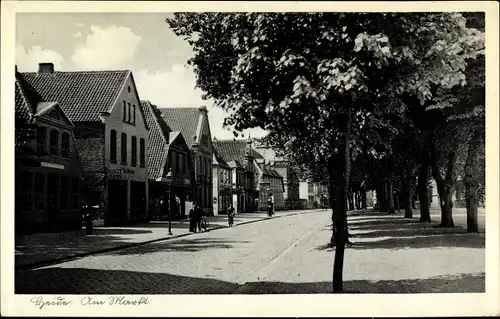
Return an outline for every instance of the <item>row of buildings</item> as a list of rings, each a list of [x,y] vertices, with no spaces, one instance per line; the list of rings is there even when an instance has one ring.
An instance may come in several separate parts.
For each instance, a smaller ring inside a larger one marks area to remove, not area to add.
[[[218,140],[212,137],[206,107],[192,108],[162,108],[140,99],[131,71],[89,71],[65,72],[55,71],[52,63],[40,63],[38,72],[15,72],[16,226],[17,231],[45,228],[81,228],[82,209],[91,209],[109,225],[165,218],[169,213],[172,218],[184,218],[193,204],[197,204],[210,215],[224,213],[231,202],[239,214],[265,208],[267,196],[273,195],[276,209],[295,208],[311,206],[310,191],[301,201],[300,184],[297,171],[258,140]]]

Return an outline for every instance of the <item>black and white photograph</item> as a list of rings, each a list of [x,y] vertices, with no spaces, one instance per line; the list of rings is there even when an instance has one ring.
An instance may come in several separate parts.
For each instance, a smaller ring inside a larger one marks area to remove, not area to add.
[[[97,3],[76,5],[56,1],[47,5],[6,0],[2,5],[10,15],[8,32],[2,20],[2,38],[10,38],[8,50],[2,41],[2,314],[82,314],[113,311],[140,316],[152,311],[161,315],[227,315],[266,314],[280,315],[280,308],[301,309],[301,314],[354,315],[392,305],[401,311],[410,309],[422,314],[425,307],[420,297],[435,303],[428,309],[441,309],[440,298],[447,305],[443,315],[494,315],[500,312],[497,301],[499,292],[498,135],[498,2],[442,3],[411,10],[411,3],[359,3],[344,11],[333,2],[325,2],[317,8],[294,2],[275,3],[267,11],[264,3],[222,4],[220,10],[206,3],[190,2],[176,6],[163,2],[110,2],[100,10]],[[315,313],[314,298],[329,311]],[[268,304],[251,307],[252,297]],[[349,298],[350,306],[334,298]],[[232,302],[228,295],[238,295],[237,304]],[[366,310],[359,309],[365,299]]]

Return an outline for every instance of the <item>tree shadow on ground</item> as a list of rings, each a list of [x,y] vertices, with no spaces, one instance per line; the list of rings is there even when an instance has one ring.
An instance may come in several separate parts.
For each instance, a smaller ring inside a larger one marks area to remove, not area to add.
[[[234,241],[222,238],[192,238],[188,239],[178,239],[174,241],[164,241],[151,243],[127,249],[113,251],[103,254],[110,255],[140,255],[158,252],[184,252],[188,253],[197,252],[213,249],[229,249],[234,247],[234,244],[251,243],[248,241]]]
[[[348,221],[348,227],[351,238],[352,245],[347,246],[348,249],[390,249],[395,250],[409,248],[435,248],[440,247],[485,248],[485,233],[467,233],[465,229],[460,227],[446,228],[438,227],[437,223],[422,223],[415,219],[407,219],[398,216],[394,216],[383,220],[366,218]],[[335,249],[327,243],[324,245],[318,246],[317,249],[331,251]]]
[[[191,277],[164,273],[156,273],[115,270],[102,270],[79,268],[57,268],[53,267],[27,271],[16,271],[15,294],[104,294],[108,295],[151,294],[323,294],[332,292],[332,282],[310,282],[298,283],[276,282],[253,282],[241,284],[215,279]],[[485,292],[485,277],[483,272],[478,274],[462,274],[457,276],[435,277],[423,279],[400,280],[396,281],[388,280],[377,281],[363,280],[345,281],[344,288],[346,293],[444,293]]]

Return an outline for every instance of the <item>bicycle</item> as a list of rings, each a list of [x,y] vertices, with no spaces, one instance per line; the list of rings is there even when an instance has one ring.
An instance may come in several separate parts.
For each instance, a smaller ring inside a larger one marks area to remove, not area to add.
[[[210,228],[210,224],[207,218],[205,217],[203,217],[201,221],[201,227],[204,232],[208,232]]]

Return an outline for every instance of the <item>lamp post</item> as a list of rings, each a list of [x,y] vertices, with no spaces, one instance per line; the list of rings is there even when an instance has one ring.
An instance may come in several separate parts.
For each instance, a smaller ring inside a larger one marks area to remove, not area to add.
[[[170,167],[169,171],[166,176],[166,180],[168,185],[168,219],[169,223],[168,232],[169,235],[173,235],[171,231],[171,185],[173,178],[172,170]]]

